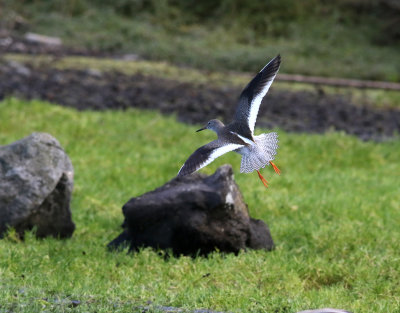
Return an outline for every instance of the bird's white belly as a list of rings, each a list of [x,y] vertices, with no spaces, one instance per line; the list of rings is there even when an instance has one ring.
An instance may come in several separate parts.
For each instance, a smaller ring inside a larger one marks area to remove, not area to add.
[[[244,155],[248,155],[250,153],[250,149],[246,146],[242,147],[238,149],[237,149],[233,151],[243,156]]]

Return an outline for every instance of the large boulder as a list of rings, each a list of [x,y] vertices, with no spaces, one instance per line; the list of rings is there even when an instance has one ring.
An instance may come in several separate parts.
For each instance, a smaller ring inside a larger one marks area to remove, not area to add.
[[[29,230],[35,227],[37,237],[43,237],[50,235],[63,238],[72,236],[75,226],[71,219],[70,202],[73,185],[73,168],[69,158],[56,139],[47,133],[34,133],[29,136],[6,146],[0,146],[0,238],[8,228],[13,227],[22,237],[25,230]]]
[[[242,195],[234,179],[232,168],[228,165],[223,165],[211,176],[206,176],[198,173],[173,179],[160,188],[130,200],[123,206],[123,213],[125,217],[122,234],[108,244],[110,248],[124,247],[128,245],[132,251],[142,247],[152,247],[158,249],[170,249],[176,255],[193,255],[200,254],[204,255],[216,250],[235,253],[248,248],[269,250],[273,248],[273,242],[268,227],[263,221],[250,218],[247,205],[244,203]]]

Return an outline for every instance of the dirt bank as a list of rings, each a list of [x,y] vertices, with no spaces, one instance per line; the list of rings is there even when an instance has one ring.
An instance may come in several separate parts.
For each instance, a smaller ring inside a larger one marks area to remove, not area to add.
[[[129,75],[113,72],[103,73],[93,70],[59,70],[45,67],[35,68],[15,63],[7,63],[0,66],[0,99],[12,95],[28,99],[41,99],[82,110],[126,109],[130,107],[148,109],[157,109],[166,114],[175,113],[182,122],[202,124],[212,118],[218,117],[229,123],[235,109],[237,99],[241,91],[241,88],[217,88],[213,86],[197,85],[141,75]],[[400,110],[377,108],[352,104],[345,96],[335,96],[316,91],[279,91],[272,88],[261,105],[257,126],[270,128],[278,127],[291,132],[323,133],[328,130],[341,130],[365,140],[384,140],[400,132]]]

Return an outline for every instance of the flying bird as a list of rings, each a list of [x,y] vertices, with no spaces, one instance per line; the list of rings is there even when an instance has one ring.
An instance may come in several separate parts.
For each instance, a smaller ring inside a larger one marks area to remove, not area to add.
[[[268,187],[268,183],[259,170],[270,164],[278,175],[281,172],[273,162],[278,146],[278,136],[276,132],[265,133],[254,137],[254,129],[260,105],[262,100],[268,91],[279,70],[281,59],[279,54],[269,62],[250,82],[244,89],[239,98],[233,121],[225,126],[219,119],[212,119],[203,127],[196,132],[208,129],[214,131],[219,138],[197,149],[186,161],[179,171],[177,176],[184,176],[192,173],[206,166],[220,156],[228,152],[233,151],[242,155],[240,173],[246,173],[257,171],[259,177],[265,187]]]

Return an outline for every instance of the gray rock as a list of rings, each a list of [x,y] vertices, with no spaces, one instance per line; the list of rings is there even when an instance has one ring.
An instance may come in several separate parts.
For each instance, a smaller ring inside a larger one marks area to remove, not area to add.
[[[297,312],[298,313],[351,313],[351,312],[339,309],[325,308],[322,309],[308,310]]]
[[[6,146],[0,146],[0,238],[9,227],[14,227],[19,234],[23,236],[24,231],[37,227],[36,235],[41,238],[50,235],[63,238],[72,236],[75,226],[71,219],[70,200],[73,187],[73,168],[69,158],[55,138],[45,133],[34,133],[29,136]]]
[[[0,47],[6,47],[10,46],[13,42],[12,38],[10,37],[6,37],[4,38],[0,38]]]
[[[122,54],[121,60],[126,61],[136,61],[140,59],[140,56],[137,54],[124,54],[123,56]]]
[[[43,44],[47,45],[58,46],[62,45],[62,41],[61,39],[57,37],[53,37],[39,34],[31,33],[26,33],[24,37],[27,41],[38,44]]]
[[[29,68],[18,62],[14,61],[8,61],[8,63],[7,65],[14,71],[18,74],[22,76],[29,77],[31,74],[31,72]]]
[[[123,213],[125,217],[122,234],[108,244],[110,248],[129,246],[132,251],[142,247],[152,247],[158,249],[171,249],[175,255],[194,255],[198,253],[205,255],[217,249],[222,252],[231,252],[235,253],[248,248],[269,250],[273,248],[273,242],[267,225],[262,221],[250,218],[247,205],[243,201],[242,195],[234,179],[233,172],[230,165],[223,165],[214,174],[208,177],[198,173],[173,179],[160,188],[130,200],[123,206]]]

